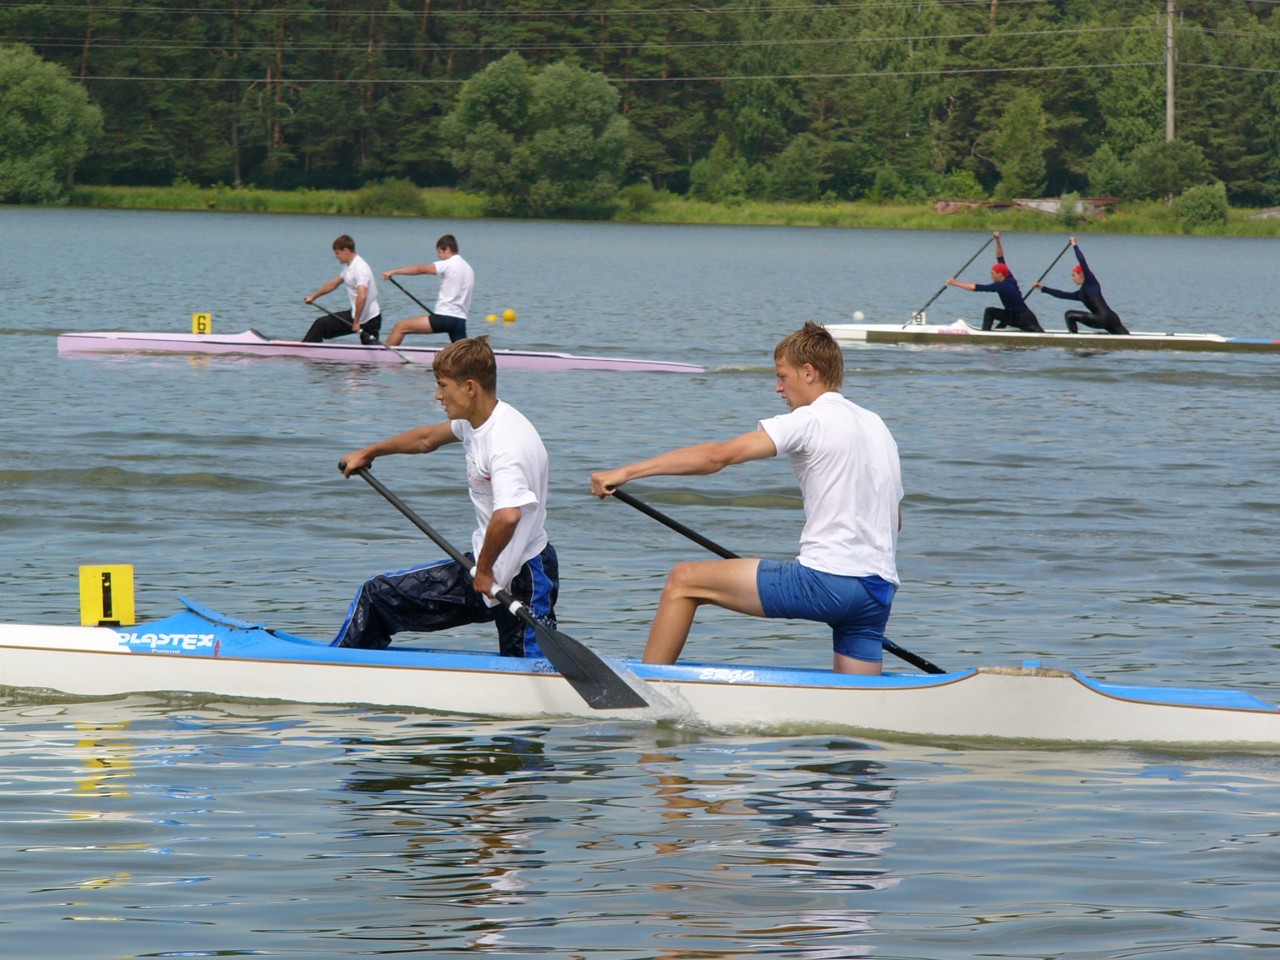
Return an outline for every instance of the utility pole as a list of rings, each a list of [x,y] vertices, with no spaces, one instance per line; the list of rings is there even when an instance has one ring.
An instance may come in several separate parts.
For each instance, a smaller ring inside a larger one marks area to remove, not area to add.
[[[1174,114],[1174,93],[1175,61],[1174,28],[1175,0],[1166,0],[1166,37],[1165,54],[1166,76],[1166,142],[1172,141],[1175,137]]]

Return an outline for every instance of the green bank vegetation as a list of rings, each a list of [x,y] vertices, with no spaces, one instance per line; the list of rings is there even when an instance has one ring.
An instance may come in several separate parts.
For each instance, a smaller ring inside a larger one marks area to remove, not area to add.
[[[1192,223],[1163,201],[1129,204],[1102,217],[1082,220],[1007,208],[940,214],[927,202],[878,203],[867,201],[834,201],[811,203],[748,200],[716,203],[646,189],[624,191],[611,220],[630,223],[795,226],[986,231],[996,229],[1024,232],[1052,232],[1280,236],[1280,217],[1251,217],[1259,211],[1233,210],[1225,222]],[[410,216],[447,220],[486,217],[485,197],[450,188],[418,188],[406,182],[375,184],[358,190],[277,190],[182,184],[166,187],[74,187],[69,200],[73,206],[120,209],[329,214],[360,216]]]
[[[301,188],[290,190],[246,187],[233,188],[222,185],[203,187],[186,182],[167,186],[76,186],[71,189],[68,202],[73,206],[117,209],[289,213],[296,214],[339,214],[357,216],[410,216],[469,219],[484,216],[484,197],[449,188],[419,188],[405,180],[368,185],[358,190],[318,189]]]

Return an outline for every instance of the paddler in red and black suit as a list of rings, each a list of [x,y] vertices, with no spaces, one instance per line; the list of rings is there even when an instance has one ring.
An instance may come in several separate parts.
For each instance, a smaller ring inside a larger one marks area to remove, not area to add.
[[[1117,314],[1109,306],[1103,297],[1100,284],[1088,265],[1075,237],[1068,238],[1078,262],[1072,271],[1072,278],[1079,288],[1074,291],[1061,291],[1046,287],[1037,280],[1033,285],[1054,298],[1081,301],[1087,310],[1067,310],[1064,315],[1067,328],[1070,333],[1077,333],[1080,324],[1102,330],[1111,335],[1128,335],[1128,331]]]
[[[1012,326],[1027,332],[1044,332],[1036,316],[1027,306],[1017,283],[1006,264],[999,231],[993,231],[998,261],[991,268],[992,283],[988,284],[977,284],[960,281],[953,277],[946,280],[946,284],[973,292],[996,292],[1003,307],[988,307],[984,312],[982,329],[986,331],[1007,326]]]

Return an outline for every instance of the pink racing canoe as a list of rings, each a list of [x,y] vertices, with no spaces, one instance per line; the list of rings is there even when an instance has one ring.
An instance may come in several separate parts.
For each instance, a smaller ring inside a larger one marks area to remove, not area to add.
[[[381,344],[364,345],[357,342],[326,341],[319,343],[269,339],[252,329],[240,333],[224,335],[214,334],[119,332],[93,332],[60,334],[57,341],[58,354],[146,354],[223,355],[276,358],[296,358],[324,362],[371,364],[422,364],[430,366],[436,353],[446,345],[389,347]],[[593,370],[625,372],[703,373],[706,368],[694,364],[672,361],[575,355],[570,353],[495,349],[498,368],[506,370],[551,371]]]

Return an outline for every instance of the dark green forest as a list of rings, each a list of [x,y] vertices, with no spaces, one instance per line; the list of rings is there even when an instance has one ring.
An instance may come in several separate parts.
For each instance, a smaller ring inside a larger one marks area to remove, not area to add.
[[[74,173],[85,184],[352,188],[384,180],[496,190],[489,179],[553,159],[595,169],[591,201],[633,184],[713,199],[915,199],[931,196],[1172,196],[1199,184],[1223,184],[1233,206],[1280,204],[1280,3],[1275,0],[1180,0],[1173,19],[1173,141],[1166,140],[1166,0],[707,0],[692,5],[664,0],[482,0],[273,0],[43,0],[37,3],[0,3],[0,39],[61,67],[102,112],[102,128]]]

